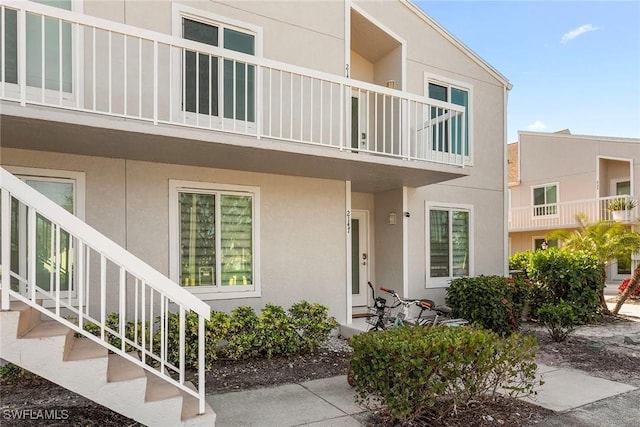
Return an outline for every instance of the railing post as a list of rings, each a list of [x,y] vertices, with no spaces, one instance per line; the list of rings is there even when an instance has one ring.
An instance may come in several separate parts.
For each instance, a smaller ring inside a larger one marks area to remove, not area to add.
[[[26,106],[26,11],[23,9],[19,9],[17,13],[18,25],[18,61],[20,96],[20,102],[21,106]]]
[[[205,341],[205,337],[204,326],[205,328],[204,318],[200,314],[198,317],[199,321],[198,334],[198,381],[199,403],[199,414],[204,414],[205,410]]]
[[[402,143],[401,148],[401,155],[405,160],[409,160],[410,157],[409,142],[410,129],[408,115],[409,115],[408,100],[403,98],[401,101],[401,131],[401,139]]]
[[[254,108],[255,112],[256,126],[256,138],[261,140],[263,121],[263,89],[264,85],[263,78],[263,67],[259,64],[255,66],[257,67],[256,74],[256,97],[257,99]],[[247,118],[245,115],[245,119]]]
[[[340,122],[339,127],[340,131],[339,134],[340,142],[339,140],[340,146],[340,151],[344,151],[345,145],[345,140],[346,138],[345,133],[346,123],[345,104],[346,100],[345,99],[345,91],[347,90],[346,86],[340,83]]]
[[[154,125],[158,125],[158,89],[159,91],[158,84],[158,65],[159,67],[158,60],[158,41],[154,39],[153,46],[154,50],[153,51],[154,58],[153,67],[154,65],[153,74],[153,121]]]
[[[2,219],[1,223],[2,239],[1,243],[2,255],[1,265],[2,275],[1,281],[2,287],[1,296],[2,294],[2,299],[1,306],[2,310],[9,310],[10,269],[11,245],[11,198],[8,190],[3,188],[1,191],[1,209]]]

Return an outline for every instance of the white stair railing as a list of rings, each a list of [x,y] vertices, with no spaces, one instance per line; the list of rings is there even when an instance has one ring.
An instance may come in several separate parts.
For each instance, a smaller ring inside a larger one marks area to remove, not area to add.
[[[127,359],[199,400],[199,413],[205,413],[205,357],[204,326],[210,315],[210,307],[202,301],[159,272],[4,169],[0,167],[1,206],[1,278],[2,310],[8,310],[11,299],[23,301],[55,320]],[[198,315],[198,378],[197,391],[191,388],[185,378],[186,335],[185,320],[188,310]],[[171,354],[177,349],[169,347],[169,326],[178,320],[178,358]],[[117,313],[117,318],[109,318],[109,313]]]
[[[22,105],[39,105],[153,123],[220,131],[318,146],[356,153],[458,166],[468,163],[471,150],[465,107],[386,87],[242,53],[28,1],[4,0],[0,7],[0,25],[4,49],[0,49],[0,99],[18,102]],[[28,35],[40,32],[40,26],[47,31],[47,40],[42,32],[42,40]],[[26,55],[28,37],[31,48],[42,53]]]

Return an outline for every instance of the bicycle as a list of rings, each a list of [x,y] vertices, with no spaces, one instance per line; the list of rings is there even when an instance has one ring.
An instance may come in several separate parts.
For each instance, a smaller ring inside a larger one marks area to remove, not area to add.
[[[395,302],[391,305],[387,305],[387,300],[382,297],[376,297],[372,283],[368,282],[369,287],[371,288],[374,305],[369,310],[366,322],[370,326],[369,331],[384,330],[391,328],[405,325],[414,326],[431,326],[435,325],[458,326],[468,325],[468,321],[460,318],[452,319],[449,317],[452,310],[445,305],[436,305],[434,301],[427,299],[408,299],[400,297],[398,293],[391,289],[380,287],[380,290],[392,296]],[[410,310],[414,306],[420,311],[416,316],[410,316]]]

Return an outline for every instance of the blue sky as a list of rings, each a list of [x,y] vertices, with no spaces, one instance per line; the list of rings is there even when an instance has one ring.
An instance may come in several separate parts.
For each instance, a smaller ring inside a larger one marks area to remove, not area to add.
[[[512,1],[414,1],[430,16],[509,79],[513,87],[509,94],[508,121],[508,142],[517,141],[517,131],[524,130],[551,132],[568,128],[575,134],[640,138],[640,1]]]

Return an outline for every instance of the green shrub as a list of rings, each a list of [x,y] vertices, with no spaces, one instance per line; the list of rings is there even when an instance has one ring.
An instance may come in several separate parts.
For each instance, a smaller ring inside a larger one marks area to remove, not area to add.
[[[507,335],[517,330],[521,322],[522,309],[528,292],[528,287],[524,280],[516,280],[499,276],[479,276],[472,278],[458,278],[453,280],[447,290],[447,304],[453,309],[452,316],[464,318],[485,328],[490,329],[501,335]]]
[[[233,360],[245,359],[256,356],[260,353],[257,331],[258,317],[252,307],[244,306],[240,306],[232,311],[229,333],[229,337],[227,349],[227,356]]]
[[[534,252],[528,251],[516,253],[509,258],[509,270],[512,271],[522,272],[527,278],[528,276],[528,271],[530,267],[531,256]]]
[[[293,304],[289,310],[289,313],[293,321],[300,339],[299,348],[302,351],[312,351],[316,349],[318,345],[326,341],[331,331],[340,325],[333,317],[328,315],[328,307],[320,304],[303,301]]]
[[[442,326],[428,328],[404,327],[354,336],[350,341],[354,351],[351,361],[351,368],[356,387],[356,400],[361,404],[370,406],[375,401],[397,421],[404,423],[429,415],[439,416],[450,412],[453,408],[470,402],[494,398],[498,390],[513,396],[533,393],[536,369],[534,349],[536,342],[534,337],[521,337],[516,333],[504,339],[491,331],[466,327],[453,328]]]
[[[300,340],[293,320],[282,307],[269,303],[267,303],[258,319],[256,331],[256,344],[259,350],[259,354],[264,355],[269,358],[277,354],[292,354],[300,351]]]
[[[120,319],[118,313],[113,312],[108,314],[105,323],[105,340],[110,344],[119,349],[121,349],[122,342],[119,336],[120,332]],[[142,342],[142,331],[143,323],[138,321],[137,330],[135,321],[129,321],[125,323],[124,330],[124,335],[126,340],[133,342],[140,346]],[[92,322],[83,322],[83,329],[95,336],[101,336],[101,327]],[[125,351],[128,352],[136,351],[137,349],[129,343],[125,343]],[[143,325],[146,327],[147,339],[148,339],[150,331],[148,321]],[[136,335],[136,329],[137,331],[137,338]]]
[[[212,310],[210,320],[205,320],[204,330],[205,338],[205,369],[210,370],[214,363],[220,356],[224,354],[221,343],[228,339],[230,324],[230,316],[223,312],[213,311]],[[198,365],[198,343],[199,329],[198,316],[195,312],[189,311],[185,313],[185,366],[197,369]],[[176,366],[179,366],[179,313],[169,313],[167,321],[168,328],[167,333],[167,355],[168,361]],[[158,328],[154,337],[154,344],[156,349],[160,349],[160,332]]]
[[[544,304],[538,311],[539,320],[547,329],[552,339],[556,342],[564,342],[574,331],[577,318],[572,305],[562,300],[559,304]]]
[[[604,267],[597,258],[584,252],[571,252],[549,247],[549,250],[532,252],[530,267],[528,271],[529,277],[541,289],[535,290],[535,297],[532,301],[532,308],[534,315],[539,315],[539,308],[546,304],[557,304],[564,300],[572,306],[578,323],[587,323],[597,316],[600,305],[600,292],[604,285],[603,273]]]

